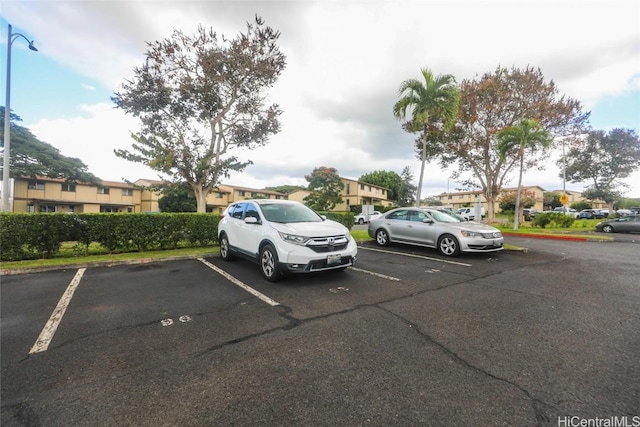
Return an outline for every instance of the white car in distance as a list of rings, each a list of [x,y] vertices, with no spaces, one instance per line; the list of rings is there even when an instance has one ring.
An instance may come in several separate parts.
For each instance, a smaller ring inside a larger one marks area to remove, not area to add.
[[[356,215],[353,222],[361,225],[367,222],[369,222],[378,218],[382,215],[382,213],[378,211],[373,211],[371,214],[367,215],[363,213]]]

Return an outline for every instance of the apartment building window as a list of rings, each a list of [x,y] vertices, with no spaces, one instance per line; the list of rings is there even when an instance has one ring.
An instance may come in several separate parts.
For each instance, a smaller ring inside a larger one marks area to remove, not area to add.
[[[27,206],[27,212],[29,213],[33,213],[35,212],[35,208],[33,203],[28,203]]]
[[[45,189],[45,185],[43,182],[39,182],[35,180],[30,180],[28,183],[28,189],[43,190]]]
[[[459,195],[459,199],[464,199],[464,195]]]
[[[363,192],[365,187],[364,185],[365,184],[360,184],[360,188]]]
[[[133,196],[133,189],[122,189],[122,196]]]
[[[281,198],[281,196],[277,195],[275,197],[276,200],[280,200]]]
[[[258,193],[252,192],[251,195],[252,198],[254,198],[258,197]]]
[[[350,184],[348,183],[345,185],[346,189],[346,194],[349,195],[350,193]]]
[[[217,192],[215,197],[219,199],[223,198],[223,197],[222,193],[218,192]]]
[[[109,193],[109,188],[107,187],[98,187],[98,191],[97,189],[98,194],[104,194],[108,195]]]
[[[41,205],[39,209],[39,212],[44,213],[52,213],[56,212],[56,206],[54,205]]]
[[[245,195],[245,191],[239,191],[239,196],[244,197]]]
[[[62,191],[65,192],[76,192],[76,184],[67,183],[63,183],[62,186]]]
[[[100,212],[103,213],[117,213],[118,211],[117,207],[107,206],[100,206]]]

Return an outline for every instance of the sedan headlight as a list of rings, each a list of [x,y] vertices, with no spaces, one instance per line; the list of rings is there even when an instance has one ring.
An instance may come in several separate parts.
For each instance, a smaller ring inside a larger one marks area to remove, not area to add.
[[[294,244],[304,246],[309,239],[309,237],[295,235],[281,232],[279,232],[280,237],[285,241]]]
[[[475,238],[482,238],[483,236],[483,234],[482,233],[466,230],[462,230],[461,233],[464,237]]]

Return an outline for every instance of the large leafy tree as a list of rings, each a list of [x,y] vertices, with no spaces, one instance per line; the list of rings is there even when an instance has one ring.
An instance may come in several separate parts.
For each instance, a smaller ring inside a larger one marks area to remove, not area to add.
[[[435,76],[428,68],[421,69],[423,80],[413,79],[406,80],[400,85],[399,92],[400,98],[393,107],[393,114],[399,120],[407,120],[402,127],[408,132],[417,134],[416,146],[421,158],[421,168],[419,182],[417,190],[417,203],[419,207],[425,165],[426,161],[437,155],[442,149],[441,141],[436,135],[452,126],[456,119],[459,100],[459,93],[454,76],[448,74]]]
[[[500,155],[496,136],[501,130],[516,125],[523,119],[534,119],[554,137],[563,136],[567,141],[584,132],[590,114],[583,112],[580,102],[560,95],[558,89],[553,81],[546,81],[540,69],[528,67],[524,70],[513,68],[509,69],[498,67],[495,71],[471,80],[464,80],[461,85],[461,98],[458,116],[455,127],[449,132],[443,134],[445,147],[440,158],[441,166],[446,167],[457,165],[456,179],[466,173],[471,173],[474,177],[462,182],[471,187],[481,188],[488,203],[488,219],[492,222],[495,218],[494,205],[507,176],[519,162],[519,147],[514,146],[503,159]],[[525,159],[523,169],[539,168],[548,157],[549,152]]]
[[[325,211],[333,209],[336,205],[343,202],[340,195],[344,186],[337,170],[332,167],[322,166],[314,169],[310,174],[304,176],[308,183],[309,195],[302,200],[312,208],[319,211]]]
[[[521,196],[522,178],[524,170],[524,163],[525,155],[528,150],[533,157],[538,149],[545,150],[551,146],[552,138],[550,134],[544,129],[540,125],[536,120],[528,119],[524,119],[516,125],[504,129],[498,132],[496,136],[498,143],[498,149],[500,156],[500,160],[504,161],[509,154],[515,149],[518,149],[519,167],[519,176],[515,203],[514,230],[518,230],[521,204]]]
[[[395,172],[382,170],[380,171],[376,171],[362,175],[359,179],[359,181],[379,186],[388,189],[387,199],[397,203],[398,201],[399,193],[403,184],[402,177]]]
[[[12,113],[10,114],[11,136],[10,177],[25,176],[32,177],[43,176],[51,178],[61,178],[70,181],[78,181],[93,184],[100,184],[100,179],[88,171],[87,165],[77,158],[62,155],[59,150],[50,144],[39,140],[32,134],[30,130],[17,124],[22,120],[19,116]],[[5,107],[0,105],[0,116],[4,118]],[[4,133],[4,121],[0,121],[0,133]]]
[[[231,40],[219,35],[212,30],[199,27],[195,35],[189,36],[175,29],[170,38],[148,44],[145,63],[134,69],[134,78],[126,82],[121,90],[112,97],[117,107],[141,120],[141,130],[133,135],[132,150],[115,150],[116,155],[134,162],[142,163],[176,181],[186,181],[196,194],[198,212],[205,212],[207,194],[233,171],[241,171],[252,162],[241,162],[231,151],[241,148],[250,149],[267,144],[269,137],[280,130],[278,116],[282,113],[277,104],[268,105],[266,91],[275,84],[285,65],[285,57],[277,45],[280,33],[265,25],[262,19],[256,16],[255,23],[247,23],[247,30]]]
[[[197,206],[195,195],[190,186],[184,182],[179,182],[175,183],[169,183],[162,188],[162,195],[158,200],[159,209],[163,212],[196,212]]]
[[[600,130],[589,131],[584,138],[574,143],[562,159],[558,160],[558,166],[562,168],[566,167],[565,174],[568,180],[575,183],[589,182],[587,189],[583,192],[583,196],[591,200],[604,200],[608,205],[609,209],[613,212],[613,204],[622,196],[622,189],[627,186],[619,180],[627,177],[636,170],[640,168],[640,139],[635,130],[618,128],[607,132]]]

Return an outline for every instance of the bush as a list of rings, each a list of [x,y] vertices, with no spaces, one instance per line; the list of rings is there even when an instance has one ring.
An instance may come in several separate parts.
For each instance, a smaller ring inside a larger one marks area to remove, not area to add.
[[[212,214],[182,213],[140,214],[112,213],[89,214],[37,213],[0,213],[0,260],[11,261],[54,256],[60,249],[63,242],[78,242],[78,247],[84,247],[85,253],[92,242],[98,243],[110,253],[136,250],[143,251],[155,249],[176,248],[180,242],[187,242],[192,246],[207,246],[217,241],[217,230],[220,217]]]
[[[560,212],[549,212],[545,213],[540,213],[536,215],[533,221],[532,226],[537,227],[545,228],[548,226],[551,228],[569,228],[574,223],[575,219],[574,217]]]

